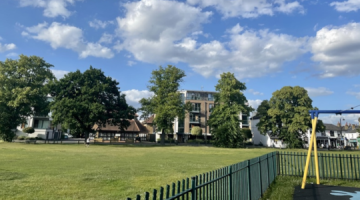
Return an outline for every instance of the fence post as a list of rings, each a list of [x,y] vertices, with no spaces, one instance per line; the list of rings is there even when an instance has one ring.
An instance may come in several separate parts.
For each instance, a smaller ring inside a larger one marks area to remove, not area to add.
[[[249,185],[248,183],[249,187],[248,189],[249,191],[248,190],[249,200],[253,199],[251,197],[251,178],[250,171],[251,173],[250,168],[250,160],[247,161],[248,165],[248,181]]]
[[[343,178],[342,165],[342,163],[341,154],[339,154],[340,168],[341,180]]]
[[[268,171],[267,175],[268,179],[268,185],[266,186],[269,186],[271,181],[270,180],[270,174],[269,159],[269,154],[267,154],[266,157],[266,159]]]
[[[230,180],[229,187],[229,200],[232,200],[233,195],[232,186],[232,167],[230,164],[229,169],[229,182]]]
[[[280,175],[280,158],[279,151],[276,152],[277,166],[277,175]]]
[[[260,193],[261,195],[259,196],[262,196],[262,176],[261,161],[261,157],[258,157],[259,172],[259,178],[260,182],[259,180],[260,186]]]
[[[196,194],[195,193],[196,189],[195,176],[193,176],[192,178],[191,176],[192,182],[192,183],[191,197],[193,197],[190,199],[195,200],[196,198]]]

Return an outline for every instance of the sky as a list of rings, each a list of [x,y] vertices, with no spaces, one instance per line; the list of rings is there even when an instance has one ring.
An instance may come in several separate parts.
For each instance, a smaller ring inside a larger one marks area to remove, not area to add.
[[[52,69],[57,78],[63,77],[66,73],[78,70],[85,71],[91,66],[101,69],[104,73],[118,81],[121,92],[126,94],[127,102],[137,108],[140,106],[138,102],[141,98],[153,95],[147,89],[152,71],[161,66],[173,65],[185,71],[186,76],[179,89],[213,91],[222,72],[233,72],[237,79],[246,84],[247,89],[244,93],[251,106],[256,109],[262,100],[269,100],[274,92],[285,86],[300,86],[305,88],[313,101],[312,105],[324,110],[344,110],[360,105],[360,0],[323,1],[313,0],[185,0],[178,1],[160,0],[120,1],[108,0],[0,0],[0,62],[9,59],[18,59],[20,54],[38,56],[54,66]],[[344,123],[358,124],[358,114],[337,116],[333,115],[319,115],[324,122],[336,124],[342,116]]]

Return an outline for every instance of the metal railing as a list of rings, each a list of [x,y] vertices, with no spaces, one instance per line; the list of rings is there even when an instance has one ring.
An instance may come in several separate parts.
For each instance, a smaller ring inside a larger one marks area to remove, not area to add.
[[[143,196],[139,195],[136,195],[136,200],[146,199],[147,200],[151,199],[154,200],[160,199],[161,200],[165,199],[169,200],[178,199],[195,200],[210,199],[214,200],[219,199],[226,199],[255,200],[259,199],[269,186],[275,179],[277,175],[277,167],[276,151],[263,156],[255,158],[235,164],[216,170],[198,175],[191,178],[191,187],[190,184],[190,179],[188,178],[182,180],[165,187],[160,187],[160,190],[154,189],[152,193],[146,192]],[[127,200],[131,200],[131,198],[127,198]]]

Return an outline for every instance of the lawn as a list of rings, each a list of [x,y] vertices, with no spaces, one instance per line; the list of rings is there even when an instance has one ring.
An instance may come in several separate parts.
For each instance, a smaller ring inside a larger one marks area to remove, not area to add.
[[[278,176],[277,178],[270,187],[265,193],[262,199],[263,200],[289,200],[293,199],[293,195],[295,187],[299,185],[301,185],[302,179],[302,177],[288,176]],[[360,189],[360,181],[350,180],[328,179],[320,179],[320,183],[324,185],[344,186],[353,187],[359,187]],[[316,183],[316,179],[314,178],[308,178],[307,180],[307,184]]]
[[[0,146],[0,199],[123,199],[140,194],[181,179],[209,171],[268,153],[275,149],[226,149],[210,147],[187,147],[183,146],[149,147],[140,147],[117,145],[106,146],[102,145],[93,145],[87,148],[83,145],[65,144],[30,144],[8,143],[2,142]]]

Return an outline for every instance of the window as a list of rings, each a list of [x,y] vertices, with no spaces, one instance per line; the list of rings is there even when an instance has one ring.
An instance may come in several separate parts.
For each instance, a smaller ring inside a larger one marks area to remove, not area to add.
[[[330,131],[330,136],[334,137],[334,131]]]
[[[326,136],[325,132],[321,132],[321,136]]]
[[[200,111],[201,104],[199,103],[194,103],[192,104],[193,110],[194,111]]]
[[[50,121],[46,119],[35,119],[34,124],[34,128],[37,129],[45,129],[50,128]]]
[[[212,112],[212,110],[214,106],[213,104],[209,104],[209,112]]]

